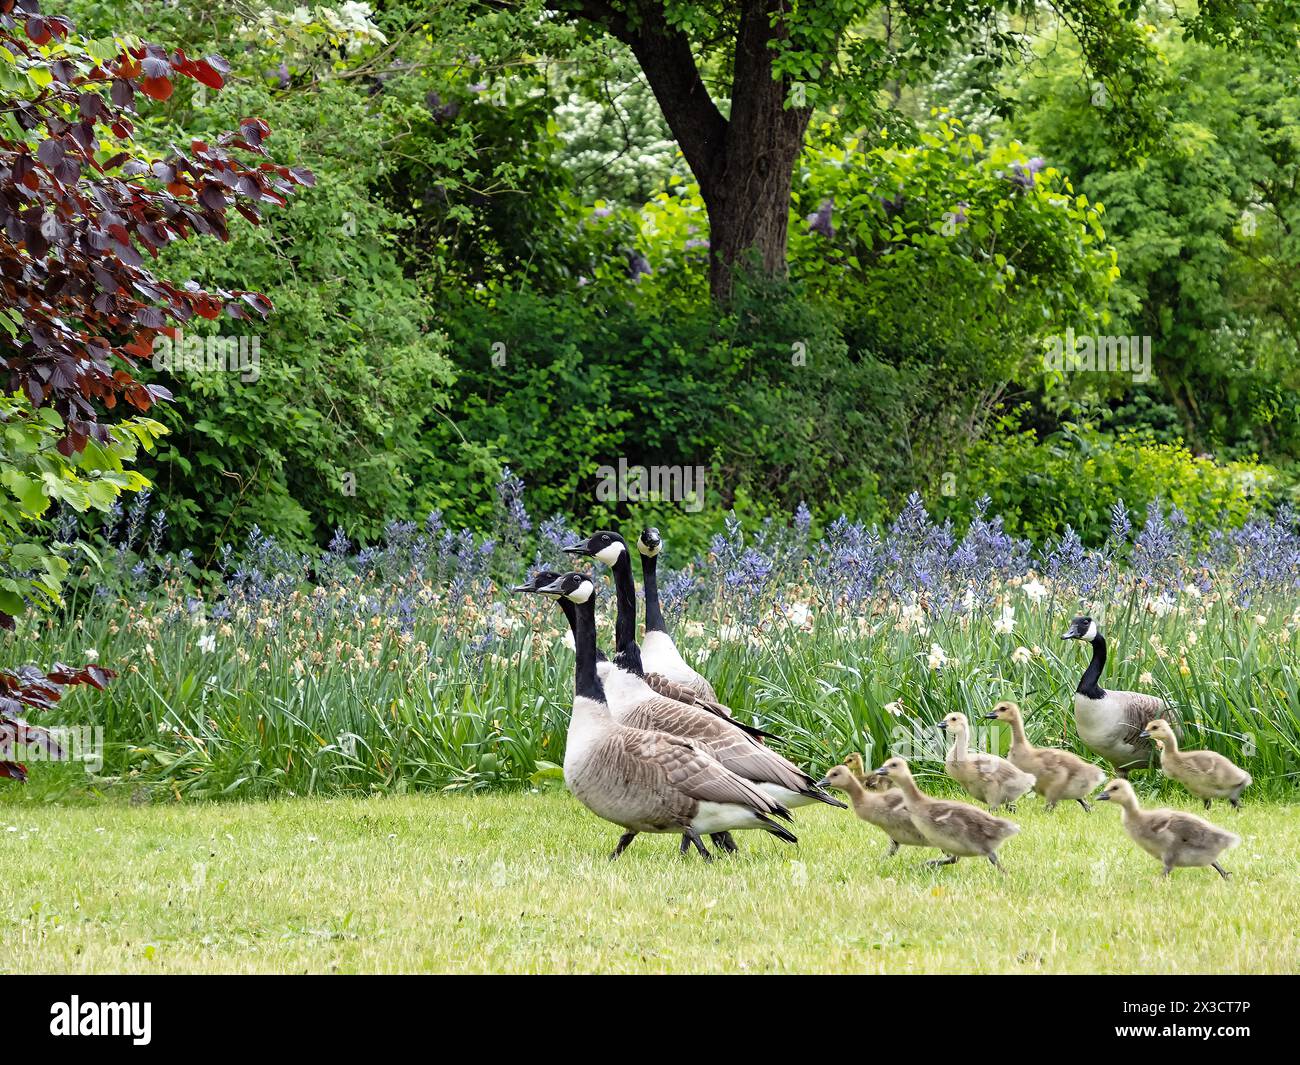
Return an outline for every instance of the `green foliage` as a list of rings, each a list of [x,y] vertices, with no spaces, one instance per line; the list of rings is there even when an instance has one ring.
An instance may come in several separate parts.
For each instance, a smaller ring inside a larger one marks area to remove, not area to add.
[[[1070,525],[1086,544],[1101,545],[1110,528],[1110,507],[1120,500],[1139,514],[1152,501],[1161,500],[1185,513],[1191,527],[1204,531],[1240,526],[1254,507],[1267,506],[1285,497],[1283,479],[1270,467],[1239,460],[1220,463],[1206,456],[1197,457],[1181,444],[1155,441],[1147,434],[1127,430],[1105,435],[1090,426],[1068,423],[1041,441],[1035,431],[1016,429],[1013,417],[1004,417],[987,437],[971,447],[960,475],[960,503],[950,510],[967,517],[970,501],[986,495],[992,500],[991,511],[1005,516],[1008,530],[1038,541]]]
[[[66,427],[57,413],[47,406],[35,411],[21,393],[0,397],[0,615],[18,616],[29,603],[47,609],[61,603],[61,586],[70,566],[66,556],[72,545],[50,541],[39,521],[56,505],[76,512],[107,511],[122,492],[139,490],[150,483],[139,471],[126,468],[135,460],[140,449],[153,450],[156,441],[167,429],[156,421],[141,417],[126,419],[113,426],[105,443],[89,440],[82,450],[69,458],[58,448]],[[98,561],[86,545],[79,545],[93,563]]]

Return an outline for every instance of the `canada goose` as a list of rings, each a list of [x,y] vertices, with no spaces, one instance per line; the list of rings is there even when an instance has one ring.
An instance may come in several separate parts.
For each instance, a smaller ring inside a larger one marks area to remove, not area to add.
[[[725,767],[749,779],[789,809],[817,801],[842,808],[846,805],[818,788],[811,776],[757,740],[768,734],[695,704],[685,703],[663,696],[647,685],[639,646],[635,640],[636,609],[635,586],[625,542],[617,533],[599,532],[584,543],[565,549],[576,554],[591,554],[598,558],[612,547],[617,549],[612,564],[616,596],[616,651],[613,661],[599,667],[611,710],[619,722],[632,727],[657,730],[694,740],[705,746]],[[735,850],[733,841],[718,838],[714,842],[727,851]]]
[[[748,781],[725,768],[708,751],[690,740],[656,731],[627,727],[612,716],[597,669],[595,633],[595,585],[589,576],[571,571],[540,589],[527,584],[517,589],[560,596],[576,606],[571,617],[576,657],[574,706],[566,741],[564,777],[570,792],[593,813],[626,829],[610,858],[615,860],[639,833],[681,833],[706,859],[711,859],[700,834],[760,828],[787,842],[798,842],[795,836],[772,818],[791,819],[787,809]]]
[[[848,794],[851,806],[856,816],[882,830],[892,841],[886,856],[893,856],[902,845],[927,847],[931,845],[915,826],[907,810],[901,790],[889,787],[887,779],[872,774],[866,783],[859,779],[848,765],[838,765],[831,768],[820,782],[818,786],[838,788]],[[861,757],[857,756],[861,767]]]
[[[976,798],[993,808],[1003,805],[1013,808],[1012,803],[1034,788],[1034,777],[1000,756],[988,753],[972,753],[969,749],[969,725],[964,713],[950,713],[937,726],[952,736],[952,743],[947,753],[945,767],[948,774]]]
[[[1113,764],[1117,776],[1127,778],[1131,769],[1150,765],[1153,745],[1141,733],[1147,721],[1167,715],[1168,705],[1159,697],[1137,692],[1103,690],[1099,682],[1107,657],[1107,644],[1092,617],[1075,617],[1061,639],[1066,640],[1083,640],[1092,643],[1092,657],[1078,684],[1074,700],[1076,725],[1082,742],[1090,749]]]
[[[994,816],[968,803],[950,800],[937,800],[923,793],[915,783],[906,760],[899,757],[892,757],[876,770],[877,774],[892,780],[902,795],[907,810],[915,828],[932,845],[943,851],[949,857],[930,861],[926,865],[944,865],[956,863],[960,857],[985,857],[1001,871],[1001,866],[996,856],[996,850],[1005,840],[1019,831],[1019,826],[1012,821]]]
[[[1240,837],[1193,814],[1167,809],[1143,810],[1130,783],[1123,779],[1114,779],[1107,784],[1098,797],[1098,801],[1114,801],[1121,806],[1123,825],[1127,833],[1144,850],[1163,862],[1163,876],[1169,876],[1173,868],[1211,866],[1226,880],[1230,875],[1216,860],[1222,852],[1240,843]]]
[[[1052,810],[1060,800],[1074,799],[1087,811],[1092,810],[1086,799],[1103,781],[1105,774],[1103,770],[1068,751],[1034,746],[1026,738],[1020,707],[1015,702],[1000,702],[986,715],[987,719],[1001,721],[1010,725],[1014,739],[1008,754],[1009,761],[1018,768],[1035,777],[1034,790],[1047,800],[1047,810]]]
[[[667,629],[662,613],[657,586],[657,560],[662,547],[662,539],[656,527],[646,527],[638,537],[637,546],[641,559],[645,605],[645,628],[643,642],[643,660],[647,669],[687,688],[703,699],[719,705],[717,695],[711,683],[684,661]]]
[[[1161,769],[1165,775],[1179,782],[1190,792],[1203,800],[1205,808],[1210,809],[1212,799],[1226,799],[1236,808],[1240,809],[1240,795],[1252,782],[1252,776],[1224,756],[1209,750],[1181,751],[1175,733],[1167,721],[1157,719],[1149,723],[1141,735],[1154,739],[1161,752]]]

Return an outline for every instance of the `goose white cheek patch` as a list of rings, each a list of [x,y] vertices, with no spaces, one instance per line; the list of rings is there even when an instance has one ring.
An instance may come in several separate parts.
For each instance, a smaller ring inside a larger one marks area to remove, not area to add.
[[[567,596],[572,602],[580,604],[585,603],[591,596],[594,590],[592,582],[584,580]]]
[[[613,565],[619,558],[625,549],[622,543],[614,542],[594,554],[598,560],[607,565]]]
[[[1096,637],[1098,632],[1096,623],[1093,620],[1090,624],[1083,638],[1087,641],[1092,642]]]

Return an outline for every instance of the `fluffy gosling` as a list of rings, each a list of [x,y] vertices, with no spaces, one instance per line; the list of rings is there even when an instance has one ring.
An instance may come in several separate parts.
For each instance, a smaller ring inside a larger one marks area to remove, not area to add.
[[[1006,804],[1010,810],[1016,800],[1034,788],[1034,776],[1025,772],[1006,759],[989,753],[971,753],[968,746],[969,728],[967,719],[963,713],[950,713],[937,726],[953,737],[945,762],[946,772],[973,796],[993,809]]]
[[[1004,701],[999,703],[985,717],[990,720],[1000,721],[1010,726],[1014,738],[1007,757],[1012,764],[1035,778],[1034,791],[1044,798],[1050,812],[1061,800],[1075,800],[1088,812],[1092,809],[1087,799],[1103,782],[1106,772],[1069,751],[1035,746],[1026,739],[1021,708],[1014,702]]]
[[[1109,782],[1098,797],[1098,801],[1114,801],[1121,807],[1123,827],[1129,836],[1147,853],[1161,860],[1165,878],[1177,867],[1213,867],[1224,880],[1231,876],[1218,862],[1218,855],[1240,843],[1240,837],[1193,814],[1167,809],[1143,810],[1128,780],[1116,779]]]
[[[1003,872],[995,851],[1003,842],[1019,831],[1019,826],[1008,820],[996,817],[968,803],[950,800],[937,800],[923,793],[915,783],[906,760],[899,757],[892,757],[876,770],[877,774],[892,781],[900,792],[914,827],[932,845],[943,851],[948,857],[929,861],[926,865],[944,865],[956,863],[960,857],[983,857]]]
[[[866,783],[859,779],[848,765],[838,765],[831,768],[819,783],[819,787],[831,787],[845,792],[857,817],[882,830],[891,841],[886,857],[892,857],[902,846],[927,847],[931,845],[915,826],[908,812],[903,795],[898,789],[889,787],[889,781],[873,773]],[[857,759],[859,767],[863,764],[859,755],[849,755]]]
[[[1167,776],[1180,783],[1190,792],[1203,800],[1205,809],[1209,810],[1213,799],[1226,799],[1235,808],[1240,809],[1240,795],[1252,782],[1252,776],[1224,756],[1210,750],[1180,751],[1177,738],[1169,723],[1163,719],[1155,719],[1147,725],[1140,736],[1153,738],[1161,753],[1161,770]]]

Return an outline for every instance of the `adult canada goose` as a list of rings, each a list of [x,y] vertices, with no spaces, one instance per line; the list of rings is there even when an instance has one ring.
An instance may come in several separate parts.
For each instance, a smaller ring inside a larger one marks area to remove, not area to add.
[[[720,706],[714,689],[710,682],[684,661],[667,629],[661,608],[657,586],[657,560],[662,547],[662,539],[656,527],[646,527],[638,537],[637,548],[641,558],[645,604],[645,628],[643,642],[643,659],[647,669],[689,689],[699,697]]]
[[[1163,875],[1167,877],[1175,867],[1212,867],[1226,880],[1230,875],[1216,860],[1222,852],[1240,843],[1240,837],[1193,814],[1167,809],[1143,810],[1128,780],[1116,779],[1109,782],[1098,797],[1098,801],[1114,801],[1121,807],[1123,825],[1127,833],[1143,850],[1162,861]]]
[[[1075,800],[1087,811],[1092,809],[1086,800],[1100,785],[1106,776],[1103,770],[1070,752],[1053,748],[1037,747],[1027,740],[1020,708],[1016,703],[1006,701],[998,703],[985,718],[1010,724],[1013,740],[1008,755],[1009,762],[1035,777],[1034,790],[1047,800],[1047,810],[1052,810],[1062,800]]]
[[[915,828],[932,845],[943,851],[949,857],[930,861],[926,865],[944,865],[956,863],[960,857],[985,857],[1002,872],[995,851],[1004,841],[1019,831],[1019,826],[1011,821],[994,816],[968,803],[950,800],[937,800],[923,793],[915,783],[906,760],[893,756],[876,770],[877,774],[890,779],[902,794],[906,808]]]
[[[665,630],[659,603],[653,564],[646,570],[646,556],[643,555],[643,572],[648,574],[646,589],[646,644],[641,645],[640,654],[646,684],[668,698],[691,702],[722,717],[733,718],[731,709],[718,701],[712,686],[682,662]],[[609,566],[613,572],[617,587],[631,587],[631,609],[623,617],[627,640],[635,640],[635,588],[628,549],[624,538],[616,532],[599,531],[580,543],[565,548],[566,552],[595,558]],[[664,657],[658,636],[666,637],[672,655]],[[658,533],[647,529],[642,536],[653,534],[658,552]],[[754,735],[767,735],[757,730],[750,730]],[[647,644],[659,647],[657,653]]]
[[[1074,699],[1076,725],[1082,742],[1090,749],[1114,765],[1117,777],[1127,778],[1131,769],[1144,767],[1150,763],[1153,751],[1151,741],[1141,735],[1147,722],[1158,717],[1167,716],[1169,709],[1164,700],[1149,694],[1125,691],[1107,691],[1100,686],[1100,678],[1107,658],[1107,644],[1092,617],[1075,617],[1061,639],[1066,640],[1084,640],[1092,644],[1091,659],[1079,682]]]
[[[626,829],[610,858],[617,858],[640,832],[681,834],[707,859],[711,858],[700,834],[760,828],[787,842],[798,842],[795,836],[772,818],[790,818],[784,806],[723,766],[700,745],[676,735],[628,727],[612,716],[597,669],[593,580],[583,574],[571,572],[538,589],[531,582],[516,589],[560,596],[576,606],[571,616],[576,656],[574,705],[566,742],[564,777],[570,792],[593,813]]]
[[[902,845],[927,847],[931,845],[915,826],[908,811],[901,791],[891,787],[886,779],[873,774],[864,781],[859,779],[847,765],[838,765],[831,768],[820,782],[818,786],[838,788],[848,794],[851,806],[857,817],[882,830],[892,841],[886,856],[893,856]]]
[[[1213,799],[1226,799],[1236,808],[1240,809],[1240,795],[1252,782],[1252,776],[1224,756],[1209,750],[1181,751],[1175,733],[1167,721],[1157,718],[1148,724],[1141,735],[1153,738],[1161,751],[1161,769],[1165,775],[1179,782],[1190,792],[1204,801],[1205,808],[1209,809]]]
[[[969,747],[969,725],[964,713],[950,713],[937,725],[953,738],[944,764],[948,774],[976,798],[993,808],[1003,805],[1013,808],[1011,804],[1034,788],[1034,777],[1000,756],[989,753],[970,752]]]
[[[626,544],[617,533],[599,532],[584,543],[565,549],[573,553],[599,556],[613,547],[618,549],[612,564],[616,596],[616,652],[613,661],[599,667],[611,710],[619,722],[632,727],[657,730],[691,739],[705,746],[724,766],[753,782],[789,809],[817,801],[842,808],[846,805],[817,787],[812,777],[758,740],[768,734],[696,704],[679,702],[656,691],[647,684],[639,647],[635,639],[636,611],[635,586]],[[725,837],[713,841],[727,852],[735,849],[734,842]]]

